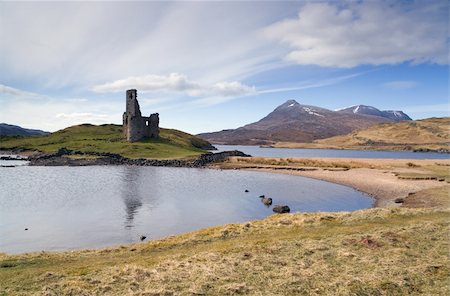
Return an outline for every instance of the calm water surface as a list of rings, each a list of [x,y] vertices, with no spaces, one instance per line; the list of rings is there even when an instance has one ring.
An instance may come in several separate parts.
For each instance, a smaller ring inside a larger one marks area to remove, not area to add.
[[[272,209],[263,205],[258,197],[261,193],[273,198],[275,204],[288,204],[293,212],[304,211],[347,211],[370,207],[374,201],[368,196],[347,187],[321,181],[295,176],[257,172],[178,168],[122,166],[61,167],[39,167],[20,166],[12,168],[0,167],[0,252],[16,253],[45,250],[61,250],[102,247],[139,241],[140,235],[146,235],[150,240],[215,225],[259,219],[272,214]],[[251,192],[245,193],[245,188]]]
[[[218,152],[232,150],[238,150],[256,157],[319,157],[342,158],[379,158],[402,159],[448,159],[450,155],[446,153],[426,152],[394,151],[381,151],[359,150],[348,150],[326,149],[302,149],[280,148],[262,148],[258,146],[228,145],[213,145],[219,150],[213,152]]]

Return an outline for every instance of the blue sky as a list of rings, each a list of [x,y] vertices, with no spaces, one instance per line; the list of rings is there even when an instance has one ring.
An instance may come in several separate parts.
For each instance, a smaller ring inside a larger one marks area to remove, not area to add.
[[[288,99],[295,99],[300,103],[335,109],[358,104],[371,105],[381,109],[403,110],[415,119],[437,116],[449,116],[449,5],[447,0],[401,1],[363,1],[217,2],[0,2],[0,122],[53,131],[78,123],[120,123],[125,104],[125,89],[137,88],[142,114],[159,112],[161,126],[197,133],[237,127],[258,120]]]

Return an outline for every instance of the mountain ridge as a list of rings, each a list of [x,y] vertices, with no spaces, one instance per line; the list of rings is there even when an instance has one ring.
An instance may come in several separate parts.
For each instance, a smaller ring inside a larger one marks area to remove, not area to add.
[[[380,110],[372,106],[362,105],[355,105],[353,106],[336,110],[336,112],[341,112],[359,114],[371,115],[383,117],[391,119],[395,121],[406,120],[412,120],[409,116],[402,111],[398,110]]]
[[[45,135],[50,133],[48,132],[36,129],[29,129],[18,126],[5,123],[0,123],[0,136],[26,136]]]
[[[374,107],[371,107],[385,116],[353,112],[348,112],[348,108],[338,111],[333,111],[325,108],[309,105],[304,105],[299,103],[295,100],[287,100],[286,102],[278,106],[271,112],[263,118],[256,122],[250,123],[236,129],[231,129],[223,130],[218,132],[202,133],[197,136],[216,144],[265,145],[281,141],[290,142],[307,143],[318,139],[322,139],[339,135],[347,134],[357,129],[366,128],[375,124],[390,121],[399,121],[390,117]]]

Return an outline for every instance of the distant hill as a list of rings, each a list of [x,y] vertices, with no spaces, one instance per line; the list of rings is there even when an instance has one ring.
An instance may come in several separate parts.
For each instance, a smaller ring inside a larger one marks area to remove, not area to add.
[[[360,114],[377,116],[386,118],[391,119],[395,121],[408,120],[412,120],[408,115],[401,111],[388,110],[382,111],[376,108],[371,106],[361,105],[358,105],[350,107],[343,109],[337,110],[337,112],[346,113]]]
[[[49,153],[53,153],[64,147],[68,149],[85,152],[104,152],[115,153],[130,158],[170,159],[192,157],[205,153],[204,149],[209,149],[213,148],[209,142],[192,135],[177,130],[169,129],[160,129],[160,138],[156,139],[149,139],[138,142],[129,143],[124,140],[121,125],[106,124],[98,126],[89,124],[83,124],[74,126],[46,135],[20,138],[3,136],[0,142],[0,150],[17,149],[34,150]]]
[[[30,129],[23,128],[19,126],[7,124],[5,123],[0,123],[0,136],[29,136],[42,135],[49,134],[49,132],[44,131],[40,130]]]
[[[373,114],[366,114],[367,112],[356,112],[346,109],[338,111],[334,111],[314,106],[300,104],[294,100],[288,100],[262,119],[257,122],[246,125],[237,129],[225,130],[217,132],[199,134],[198,136],[215,144],[269,145],[278,142],[290,142],[303,143],[339,135],[347,134],[357,129],[365,128],[383,122],[401,120],[401,118],[389,115],[391,111],[380,111],[372,106],[372,108],[379,111]],[[409,119],[407,115],[400,111],[394,111],[405,115]]]
[[[397,150],[419,150],[450,151],[450,117],[443,118],[432,118],[421,120],[384,123],[360,130],[355,131],[347,135],[333,137],[321,140],[318,140],[313,143],[317,148],[337,148],[360,149]]]

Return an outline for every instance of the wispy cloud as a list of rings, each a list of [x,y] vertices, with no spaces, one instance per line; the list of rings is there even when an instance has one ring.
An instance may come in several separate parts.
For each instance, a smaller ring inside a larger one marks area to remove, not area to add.
[[[1,84],[0,85],[0,94],[13,96],[24,97],[36,97],[40,96],[38,94],[26,91],[11,87]]]
[[[67,99],[63,99],[68,102],[83,103],[88,102],[88,99],[84,98],[65,98]]]
[[[255,88],[248,86],[236,81],[230,82],[220,82],[210,85],[201,84],[190,80],[184,75],[177,73],[172,73],[166,76],[160,75],[150,75],[135,77],[131,77],[95,86],[91,89],[96,92],[122,92],[128,89],[138,89],[142,92],[157,91],[179,92],[192,97],[215,96],[240,96],[255,92]]]
[[[317,65],[325,67],[353,67],[365,64],[377,65],[386,64],[397,64],[403,62],[449,64],[448,41],[448,1],[431,0],[428,1],[351,1],[307,3],[300,10],[297,18],[290,18],[275,23],[264,30],[267,37],[288,46],[291,50],[285,58],[289,61],[303,65]]]
[[[382,86],[390,89],[408,89],[416,87],[419,84],[415,81],[403,80],[405,81],[393,81],[387,82],[382,84]]]
[[[143,76],[151,68],[153,73],[169,73],[177,71],[188,75],[206,83],[213,81],[234,81],[268,68],[268,64],[278,61],[279,51],[271,46],[257,34],[260,28],[276,19],[276,10],[288,10],[281,5],[273,5],[275,10],[264,9],[257,14],[253,13],[256,3],[206,3],[178,2],[170,3],[147,1],[137,2],[98,2],[44,3],[2,3],[2,23],[6,29],[0,30],[0,39],[2,43],[0,50],[2,71],[11,79],[27,79],[39,84],[43,88],[62,88],[75,85],[83,87],[105,81],[114,81],[123,77]],[[118,22],[117,19],[132,19],[134,22]],[[226,21],[222,18],[227,15]]]
[[[261,90],[257,92],[259,94],[274,93],[292,91],[315,88],[323,87],[333,85],[362,75],[368,73],[369,71],[361,72],[337,77],[326,79],[315,81],[305,81],[297,83],[297,86],[280,88],[276,88]]]

